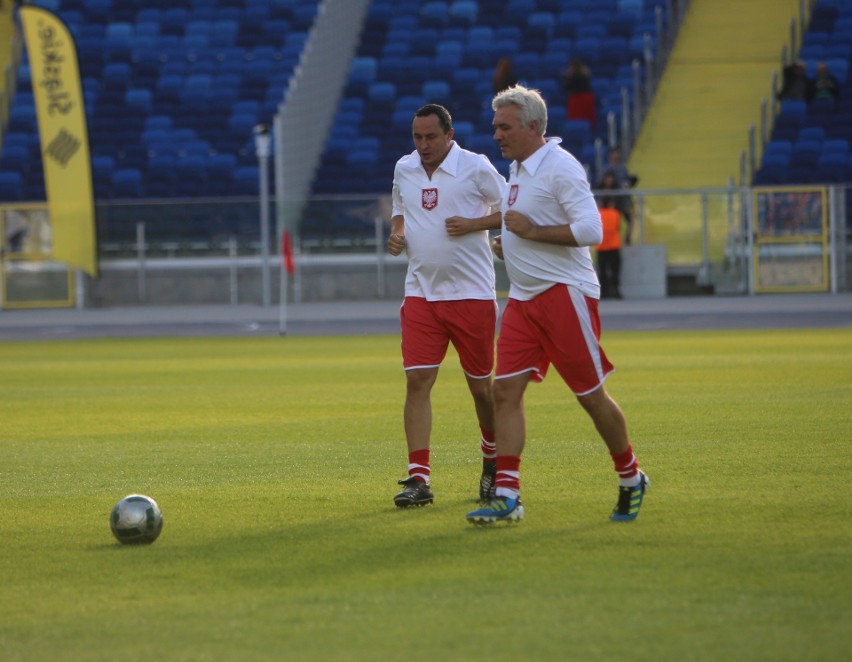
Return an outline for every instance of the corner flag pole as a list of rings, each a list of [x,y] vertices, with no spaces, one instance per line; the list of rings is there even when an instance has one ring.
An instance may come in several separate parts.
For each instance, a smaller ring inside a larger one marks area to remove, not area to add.
[[[282,233],[281,248],[280,286],[279,327],[279,335],[284,336],[287,332],[287,317],[288,285],[289,275],[294,273],[295,267],[292,248],[292,244],[289,231],[285,229]]]

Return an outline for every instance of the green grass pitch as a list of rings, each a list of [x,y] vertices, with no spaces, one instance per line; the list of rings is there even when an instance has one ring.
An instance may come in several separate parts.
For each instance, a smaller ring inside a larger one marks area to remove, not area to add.
[[[621,525],[607,521],[618,490],[609,457],[584,414],[555,374],[527,391],[528,442],[521,473],[527,516],[518,526],[472,527],[463,520],[477,493],[480,462],[473,407],[454,354],[448,356],[433,394],[433,486],[437,501],[424,509],[396,510],[391,501],[407,465],[402,430],[403,379],[397,337],[94,340],[0,343],[0,656],[1,660],[374,660],[408,658],[459,660],[843,660],[852,645],[852,567],[850,556],[850,444],[852,424],[852,332],[841,330],[604,333],[604,347],[618,369],[607,384],[626,412],[638,458],[653,481],[638,521]],[[112,538],[107,517],[116,500],[135,491],[155,497],[164,511],[164,532],[151,547],[121,546]]]

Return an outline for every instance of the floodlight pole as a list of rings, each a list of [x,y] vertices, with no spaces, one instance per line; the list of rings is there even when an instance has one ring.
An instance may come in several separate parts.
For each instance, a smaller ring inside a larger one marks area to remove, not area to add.
[[[271,293],[269,266],[269,256],[270,252],[269,241],[270,222],[269,215],[269,188],[268,165],[271,153],[270,146],[271,140],[268,126],[259,123],[254,129],[256,152],[259,164],[260,221],[262,302],[263,307],[271,306]]]

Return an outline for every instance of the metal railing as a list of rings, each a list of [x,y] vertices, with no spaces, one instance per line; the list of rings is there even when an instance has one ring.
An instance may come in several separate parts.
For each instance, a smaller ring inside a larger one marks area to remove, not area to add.
[[[761,98],[760,119],[759,127],[751,123],[748,128],[748,148],[740,154],[739,182],[742,187],[751,183],[758,168],[764,149],[771,136],[774,120],[780,109],[778,94],[780,90],[779,72],[775,71],[771,73],[768,96]],[[790,18],[788,42],[782,45],[779,58],[781,69],[793,63],[801,47],[808,24],[818,0],[799,0],[799,16]]]
[[[665,4],[655,6],[655,34],[645,33],[642,58],[633,60],[633,76],[631,88],[624,86],[620,89],[621,103],[619,112],[610,111],[607,116],[607,137],[608,147],[620,147],[625,158],[629,156],[654,97],[689,5],[689,0],[665,0]],[[596,141],[596,156],[603,152],[603,144]]]
[[[281,275],[280,231],[265,253],[261,241],[260,207],[257,199],[106,203],[98,205],[100,278],[79,289],[95,292],[100,305],[148,304],[168,298],[167,303],[251,302],[266,304],[260,277],[266,269]],[[726,188],[606,190],[605,194],[631,198],[633,213],[632,244],[664,247],[668,277],[694,284],[693,293],[748,294],[754,291],[756,216],[752,201],[756,190],[773,192],[771,188],[736,187],[732,180]],[[398,297],[404,277],[405,258],[387,256],[385,244],[390,217],[388,196],[327,196],[308,199],[292,240],[297,270],[285,288],[293,301]],[[45,205],[0,205],[0,227],[5,227],[0,275],[22,287],[30,287],[30,277],[62,265],[50,264],[50,236]],[[852,210],[845,207],[846,198],[852,198],[852,187],[835,186],[825,189],[831,250],[831,288],[849,290],[852,237]],[[273,301],[284,290],[273,282]],[[22,221],[31,225],[31,231],[21,234]],[[16,232],[13,244],[9,232],[14,219]],[[799,245],[785,246],[784,251],[804,250]],[[782,196],[789,191],[788,186],[773,189]]]

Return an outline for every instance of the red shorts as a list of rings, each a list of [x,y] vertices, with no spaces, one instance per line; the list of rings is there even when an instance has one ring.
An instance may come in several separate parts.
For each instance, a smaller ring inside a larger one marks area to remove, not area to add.
[[[587,297],[572,287],[560,284],[553,287],[529,301],[510,299],[502,317],[497,346],[497,366],[495,379],[507,378],[532,371],[531,380],[539,382],[543,380],[551,363],[575,395],[584,395],[597,389],[614,369],[600,346],[600,323],[597,300]]]
[[[462,368],[467,375],[474,378],[487,378],[492,374],[494,363],[494,343],[497,305],[494,300],[462,300],[429,302],[422,297],[406,297],[401,308],[402,348],[404,370],[439,367],[451,341],[459,356]]]

